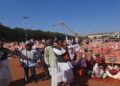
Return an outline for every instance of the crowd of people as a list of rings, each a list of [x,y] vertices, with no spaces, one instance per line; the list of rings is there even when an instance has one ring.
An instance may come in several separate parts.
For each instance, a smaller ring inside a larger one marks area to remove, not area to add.
[[[67,40],[54,40],[48,39],[50,40],[43,40],[37,41],[33,40],[29,40],[24,43],[25,42],[17,42],[3,43],[2,39],[0,42],[0,85],[4,83],[2,83],[3,81],[1,80],[6,80],[6,82],[7,84],[1,86],[6,86],[10,83],[11,79],[11,76],[8,65],[7,60],[8,55],[10,55],[9,53],[11,50],[13,55],[14,54],[18,56],[20,64],[24,71],[24,77],[25,83],[32,82],[30,81],[35,81],[36,83],[36,67],[42,67],[44,71],[44,77],[41,79],[43,80],[47,80],[45,79],[51,78],[51,86],[74,86],[73,84],[74,78],[76,74],[80,76],[80,77],[84,77],[85,76],[89,78],[103,78],[103,79],[108,77],[116,79],[120,79],[120,67],[119,62],[116,62],[120,59],[114,59],[114,57],[110,58],[111,59],[106,59],[109,54],[113,54],[120,58],[119,55],[120,57],[120,42],[118,41],[109,41],[105,42],[105,41],[101,39],[99,40],[93,39],[95,40],[84,40],[80,43],[75,41]],[[29,78],[29,69],[31,72],[31,78]],[[9,73],[9,76],[5,77],[1,77],[5,75],[6,72],[7,76]]]

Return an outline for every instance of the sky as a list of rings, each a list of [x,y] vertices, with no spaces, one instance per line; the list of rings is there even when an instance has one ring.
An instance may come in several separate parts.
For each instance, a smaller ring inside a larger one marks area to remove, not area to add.
[[[28,28],[35,29],[39,29],[47,31],[52,31],[66,33],[70,33],[70,32],[65,26],[64,28],[59,24],[62,22],[64,22],[67,26],[73,30],[75,30],[72,32],[78,32],[82,35],[105,32],[111,32],[120,31],[120,0],[0,0],[0,23],[13,28],[16,27]],[[27,19],[23,19],[23,15],[24,16],[30,17]]]

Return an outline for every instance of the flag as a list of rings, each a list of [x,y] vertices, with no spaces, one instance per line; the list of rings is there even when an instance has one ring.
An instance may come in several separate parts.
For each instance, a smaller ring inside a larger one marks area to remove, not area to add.
[[[66,41],[68,44],[69,40],[68,42],[68,37],[66,35]]]
[[[78,37],[75,37],[75,42],[79,43],[78,42]]]

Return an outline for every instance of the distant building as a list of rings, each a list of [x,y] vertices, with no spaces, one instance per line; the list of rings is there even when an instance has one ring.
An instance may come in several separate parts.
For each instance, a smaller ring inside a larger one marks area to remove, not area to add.
[[[93,39],[106,38],[120,38],[120,32],[111,32],[109,33],[102,33],[90,34],[89,33],[88,38]]]

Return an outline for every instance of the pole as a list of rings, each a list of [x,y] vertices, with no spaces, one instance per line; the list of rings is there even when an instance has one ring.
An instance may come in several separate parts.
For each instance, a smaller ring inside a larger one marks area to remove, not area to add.
[[[27,41],[28,38],[26,37],[28,36],[27,29],[25,29],[25,40]]]
[[[25,33],[25,39],[27,42],[28,36],[27,28],[26,26]],[[23,19],[26,20],[29,18],[27,16],[23,16]]]

